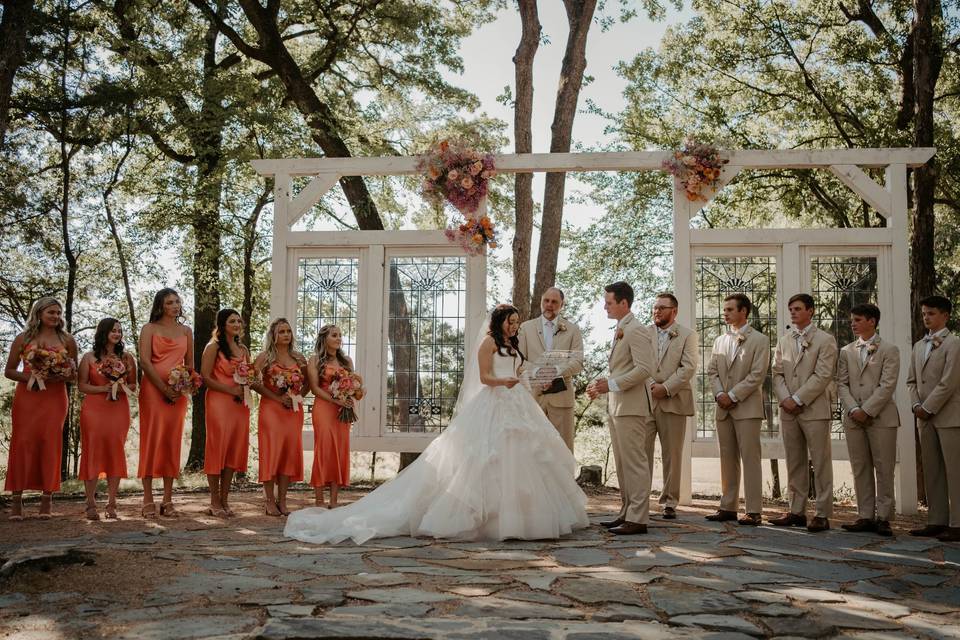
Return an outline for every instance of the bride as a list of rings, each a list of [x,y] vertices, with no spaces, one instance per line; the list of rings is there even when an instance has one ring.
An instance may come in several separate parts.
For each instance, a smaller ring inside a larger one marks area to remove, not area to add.
[[[503,303],[495,308],[475,358],[469,360],[454,415],[447,429],[433,441],[417,459],[393,479],[360,500],[339,509],[308,508],[290,514],[283,534],[308,543],[339,542],[349,538],[359,545],[372,538],[404,535],[467,540],[554,539],[590,524],[585,509],[587,498],[574,480],[575,459],[528,391],[518,384],[517,368],[524,358],[517,348],[518,310]]]

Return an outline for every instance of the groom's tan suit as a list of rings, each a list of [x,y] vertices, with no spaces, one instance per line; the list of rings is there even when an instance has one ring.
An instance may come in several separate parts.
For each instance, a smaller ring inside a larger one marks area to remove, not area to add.
[[[563,378],[567,389],[563,391],[549,394],[537,393],[536,400],[550,421],[557,430],[572,453],[574,448],[574,432],[575,428],[574,411],[575,401],[572,377],[582,370],[584,349],[581,331],[575,324],[558,315],[552,322],[553,333],[549,350],[571,351],[576,354],[572,368],[566,372]],[[519,348],[526,359],[520,370],[531,367],[548,349],[543,317],[537,317],[522,323],[518,334]]]
[[[649,329],[639,322],[630,312],[619,321],[609,357],[608,396],[608,420],[623,505],[619,517],[627,522],[647,525],[649,517],[649,497],[651,485],[651,469],[645,449],[645,437],[648,421],[652,420],[651,405],[647,380],[654,369],[654,358]]]
[[[796,416],[785,411],[780,412],[781,433],[784,445],[788,475],[789,509],[792,514],[805,515],[809,486],[809,463],[814,471],[816,517],[828,518],[832,515],[833,498],[832,450],[830,425],[834,407],[833,395],[838,349],[834,336],[810,324],[803,331],[791,330],[780,338],[776,348],[772,373],[773,390],[779,403],[791,397],[803,409]]]
[[[698,367],[698,335],[693,331],[674,322],[667,330],[661,330],[655,325],[650,326],[651,342],[656,364],[648,382],[662,384],[666,389],[668,396],[660,399],[652,397],[653,419],[648,426],[646,448],[648,458],[652,463],[656,438],[659,436],[663,466],[664,485],[659,502],[666,507],[674,508],[678,506],[687,418],[694,415],[694,403],[691,382]]]
[[[766,335],[746,325],[738,332],[729,332],[715,339],[708,372],[714,398],[724,392],[736,403],[729,410],[717,406],[715,416],[720,453],[722,494],[720,504],[720,511],[738,511],[740,477],[742,464],[746,512],[758,514],[762,512],[762,477],[760,431],[764,413],[762,386],[768,370],[770,342]]]

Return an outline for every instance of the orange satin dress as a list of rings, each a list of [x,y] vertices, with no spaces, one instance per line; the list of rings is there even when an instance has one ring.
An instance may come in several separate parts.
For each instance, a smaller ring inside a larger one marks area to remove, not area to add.
[[[168,403],[164,394],[144,375],[142,379],[139,396],[140,443],[138,477],[175,477],[179,475],[184,424],[189,402],[187,397],[181,396],[172,404]],[[166,380],[171,370],[183,362],[189,346],[189,339],[185,334],[173,339],[154,333],[151,340],[151,362],[161,380]]]
[[[127,470],[125,444],[130,422],[130,408],[128,398],[122,387],[118,387],[117,400],[111,400],[108,392],[85,395],[80,409],[81,454],[78,478],[82,480],[96,480],[101,477],[127,477]],[[111,384],[111,380],[102,375],[94,362],[89,368],[89,384],[99,386]]]
[[[4,489],[8,491],[39,490],[47,493],[60,490],[61,463],[63,428],[68,410],[68,399],[65,381],[45,381],[45,390],[28,389],[26,382],[18,382],[15,389],[12,411],[12,433]],[[30,367],[24,363],[23,373],[30,375]]]
[[[304,421],[304,410],[302,405],[295,411],[266,396],[261,396],[258,418],[259,482],[274,481],[279,475],[287,476],[291,482],[303,481],[303,453],[302,432]],[[265,371],[264,383],[273,393],[281,394]],[[288,368],[276,363],[270,368],[299,369],[297,365]]]
[[[242,472],[246,471],[249,445],[250,409],[240,402],[235,401],[236,396],[207,387],[205,398],[205,422],[206,426],[204,472],[208,475],[219,475],[226,469]],[[218,351],[212,374],[215,380],[226,385],[236,385],[233,376],[236,361],[228,359]]]
[[[340,486],[349,485],[350,475],[350,457],[349,438],[351,423],[339,421],[338,416],[341,406],[317,397],[314,401],[312,412],[312,422],[314,430],[314,456],[310,484],[315,487],[322,486],[335,482]],[[321,388],[328,392],[333,373],[340,367],[326,365],[320,380]]]

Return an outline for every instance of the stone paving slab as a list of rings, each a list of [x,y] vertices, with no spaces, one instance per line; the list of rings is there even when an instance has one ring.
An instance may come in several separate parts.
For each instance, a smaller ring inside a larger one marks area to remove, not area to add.
[[[186,510],[180,521],[85,523],[78,519],[75,538],[52,541],[19,533],[14,524],[0,519],[0,559],[61,555],[73,549],[87,564],[25,563],[0,582],[0,637],[52,640],[63,638],[219,638],[223,640],[318,638],[386,638],[594,640],[620,638],[687,638],[826,637],[838,634],[868,640],[960,638],[960,546],[901,535],[893,540],[832,530],[818,536],[797,528],[749,527],[704,521],[702,512],[681,507],[679,519],[668,524],[651,522],[651,534],[618,538],[597,526],[557,541],[441,541],[404,537],[355,544],[309,545],[282,538],[280,521],[255,514],[223,522]],[[112,577],[120,573],[138,577],[137,585],[122,592],[111,591]],[[610,513],[597,508],[593,521],[607,519]]]

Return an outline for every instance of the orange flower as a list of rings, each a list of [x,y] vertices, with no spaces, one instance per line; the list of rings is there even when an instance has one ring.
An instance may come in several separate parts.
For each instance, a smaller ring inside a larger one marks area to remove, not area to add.
[[[490,248],[494,249],[498,246],[496,242],[494,241],[490,241],[489,244]]]
[[[436,180],[440,175],[440,171],[434,166],[430,166],[428,169],[428,174],[431,179]]]
[[[480,244],[483,242],[483,236],[480,234],[475,234],[472,239],[475,243]]]
[[[448,150],[449,146],[449,142],[446,140],[444,140],[439,143],[440,150],[444,152]]]

